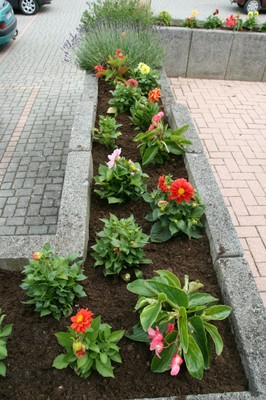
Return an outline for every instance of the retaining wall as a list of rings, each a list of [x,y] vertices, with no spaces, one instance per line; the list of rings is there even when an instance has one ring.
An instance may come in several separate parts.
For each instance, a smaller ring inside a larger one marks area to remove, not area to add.
[[[223,30],[192,29],[177,27],[171,27],[167,28],[159,28],[161,34],[167,49],[167,54],[164,67],[168,77],[179,77],[234,80],[251,81],[266,81],[266,34],[254,32],[238,32]]]

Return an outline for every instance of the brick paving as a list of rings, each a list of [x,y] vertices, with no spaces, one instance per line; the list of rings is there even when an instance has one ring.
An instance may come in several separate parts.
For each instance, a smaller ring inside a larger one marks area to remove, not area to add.
[[[55,234],[57,226],[57,221],[71,129],[77,105],[82,95],[84,74],[72,64],[64,62],[64,54],[61,48],[70,35],[75,32],[86,5],[83,0],[76,0],[75,4],[61,0],[54,0],[51,5],[45,6],[34,16],[17,15],[19,35],[16,40],[0,48],[0,210],[0,235],[32,235]]]
[[[199,136],[203,144],[204,148],[243,247],[245,256],[249,264],[266,307],[266,82],[249,82],[172,78],[171,82],[177,101],[188,106],[199,131]]]

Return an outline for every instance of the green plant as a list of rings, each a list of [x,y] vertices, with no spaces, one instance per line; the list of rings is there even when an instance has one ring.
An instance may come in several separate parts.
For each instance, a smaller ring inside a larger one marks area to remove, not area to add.
[[[131,106],[134,105],[135,101],[139,100],[141,98],[142,94],[141,90],[138,86],[133,84],[117,83],[114,90],[111,91],[113,97],[107,102],[112,106],[108,109],[107,113],[114,113],[115,115],[119,114],[123,112],[127,112],[129,111]]]
[[[116,49],[121,49],[122,53],[127,55],[126,65],[132,68],[136,68],[140,60],[146,63],[152,68],[159,68],[162,64],[165,52],[165,48],[161,40],[160,34],[156,28],[152,27],[143,27],[140,29],[137,25],[124,23],[122,19],[119,23],[102,20],[95,27],[91,27],[83,34],[78,42],[73,44],[75,51],[75,61],[79,68],[93,72],[96,65],[101,65],[105,66],[110,54],[115,54]],[[69,49],[66,50],[69,54]]]
[[[138,64],[138,67],[129,71],[130,76],[136,80],[144,96],[148,95],[150,91],[156,87],[160,88],[158,81],[160,78],[159,72],[156,70],[152,69],[147,65],[142,62]]]
[[[192,17],[188,17],[182,21],[181,26],[184,27],[193,28],[197,28],[198,26],[198,21],[196,17],[198,15],[198,11],[194,10],[192,10]]]
[[[97,234],[99,239],[96,239],[96,244],[91,248],[95,251],[91,254],[96,261],[95,266],[104,266],[104,275],[106,276],[120,273],[122,269],[126,269],[133,268],[138,273],[138,267],[142,264],[146,264],[151,263],[151,260],[144,258],[144,252],[143,248],[148,242],[149,236],[143,233],[140,227],[136,223],[132,214],[129,218],[119,219],[111,213],[109,219],[104,218],[99,220],[105,223],[103,230]]]
[[[88,378],[94,369],[104,377],[114,377],[112,361],[120,363],[122,362],[117,344],[124,334],[123,330],[111,332],[110,325],[101,323],[101,317],[92,318],[93,313],[87,309],[81,309],[75,316],[71,317],[72,324],[68,329],[69,332],[59,332],[55,334],[60,345],[64,347],[67,352],[61,354],[56,357],[53,363],[53,367],[60,369],[70,366],[79,377]]]
[[[139,147],[143,166],[153,162],[157,163],[162,164],[165,159],[169,158],[169,154],[179,155],[185,153],[185,145],[191,144],[191,142],[184,139],[183,133],[188,129],[188,125],[184,125],[184,126],[175,130],[169,129],[168,126],[163,123],[162,118],[165,114],[162,112],[157,113],[159,114],[153,116],[152,123],[149,128],[148,131],[139,133],[133,140],[141,143],[137,146]]]
[[[117,147],[116,144],[116,139],[123,134],[121,132],[117,132],[117,130],[121,125],[122,124],[117,124],[115,118],[107,116],[107,117],[100,115],[99,122],[99,128],[94,130],[93,136],[93,140],[99,141],[102,144],[107,147],[113,148]]]
[[[155,23],[164,26],[170,26],[172,18],[170,13],[166,11],[161,11],[154,19]]]
[[[217,8],[213,13],[212,15],[208,16],[206,21],[204,22],[203,27],[207,29],[214,29],[219,28],[221,27],[223,23],[222,19],[218,17],[219,11]]]
[[[133,200],[135,201],[141,197],[146,190],[145,178],[149,178],[147,174],[143,173],[140,165],[130,160],[128,160],[124,157],[120,157],[121,149],[116,149],[112,154],[108,156],[109,162],[105,165],[101,164],[98,171],[99,175],[94,177],[95,184],[101,186],[100,190],[96,189],[93,190],[102,198],[106,198],[109,204],[118,203],[122,203],[128,200]]]
[[[1,308],[0,311],[0,376],[6,377],[6,366],[2,360],[4,360],[8,355],[6,343],[7,343],[8,336],[11,334],[12,330],[12,324],[8,324],[4,326],[3,325],[3,321],[6,316],[5,314],[1,314]]]
[[[209,321],[218,321],[226,319],[231,311],[231,307],[224,305],[218,305],[218,299],[206,293],[198,292],[204,286],[198,281],[189,281],[189,277],[185,275],[183,288],[178,277],[169,271],[165,270],[158,270],[152,279],[138,279],[126,285],[129,291],[139,296],[135,308],[140,314],[140,323],[134,326],[133,333],[126,336],[134,340],[148,342],[151,338],[150,350],[155,352],[151,364],[151,370],[158,373],[166,371],[171,369],[171,375],[177,375],[184,358],[187,370],[195,379],[202,379],[205,370],[210,368],[212,355],[211,341],[214,342],[216,354],[220,355],[223,349],[223,342],[217,328]]]
[[[138,130],[141,129],[141,130],[146,132],[148,129],[150,125],[151,120],[153,116],[159,113],[159,108],[158,103],[154,102],[150,102],[146,97],[142,97],[141,99],[136,101],[132,107],[131,106],[130,111],[131,116],[130,118],[132,122]]]
[[[151,204],[150,205],[152,210],[146,217],[147,221],[154,222],[150,234],[151,242],[164,242],[181,232],[190,237],[197,238],[201,237],[201,230],[202,226],[201,218],[204,213],[205,208],[195,190],[189,182],[182,178],[173,181],[170,175],[167,176],[161,176],[158,181],[158,188],[150,193],[145,193],[143,196],[144,200]]]
[[[106,63],[107,63],[107,68],[101,65],[96,65],[94,68],[97,77],[105,77],[105,80],[108,81],[110,80],[114,85],[118,82],[121,81],[125,81],[124,74],[128,71],[129,67],[124,65],[126,61],[127,57],[122,54],[120,49],[116,49],[114,57],[109,57]]]
[[[83,29],[87,30],[89,26],[95,27],[99,21],[103,19],[115,23],[119,23],[123,21],[130,23],[138,24],[143,26],[152,25],[153,21],[153,15],[149,4],[142,4],[137,0],[97,0],[92,3],[90,2],[87,3],[88,9],[83,13],[81,18],[81,22]]]
[[[261,25],[260,30],[262,32],[266,32],[266,22],[265,22]]]
[[[29,260],[29,264],[25,266],[22,272],[25,276],[22,282],[21,287],[29,298],[31,299],[22,303],[27,304],[35,304],[35,311],[39,312],[41,316],[52,314],[58,321],[62,315],[67,316],[71,314],[72,310],[73,299],[87,296],[82,287],[78,282],[83,280],[87,277],[83,273],[82,265],[83,261],[77,261],[78,255],[74,254],[70,254],[65,257],[60,256],[54,253],[49,243],[46,243],[41,251],[33,253],[33,257]]]
[[[257,18],[259,14],[258,11],[253,11],[255,12],[249,12],[243,25],[243,28],[250,30],[253,30],[257,28],[258,26],[258,18]]]

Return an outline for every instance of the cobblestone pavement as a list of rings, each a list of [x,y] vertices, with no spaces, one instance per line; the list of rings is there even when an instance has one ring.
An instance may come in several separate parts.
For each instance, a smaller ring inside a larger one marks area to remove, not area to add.
[[[249,82],[172,78],[171,83],[178,103],[187,105],[198,128],[200,138],[204,146],[205,151],[231,216],[244,250],[245,256],[249,264],[266,307],[266,82]]]
[[[19,35],[16,40],[0,48],[0,208],[0,235],[25,235],[54,234],[56,230],[57,220],[65,168],[69,139],[75,111],[82,95],[84,74],[73,65],[63,61],[64,52],[60,49],[79,24],[80,17],[86,6],[84,0],[77,0],[73,3],[62,0],[53,0],[51,5],[45,6],[34,16],[17,15]]]
[[[191,16],[191,10],[198,10],[197,20],[203,21],[207,19],[207,17],[213,13],[215,9],[219,9],[219,16],[223,19],[230,16],[231,14],[236,15],[239,13],[240,17],[244,20],[246,19],[246,15],[242,9],[237,6],[237,4],[231,4],[230,0],[175,0],[177,1],[169,0],[151,0],[152,8],[155,14],[157,14],[162,11],[168,11],[171,15],[173,19],[182,20],[186,18]],[[259,12],[258,21],[261,24],[266,21],[266,11],[264,10]]]

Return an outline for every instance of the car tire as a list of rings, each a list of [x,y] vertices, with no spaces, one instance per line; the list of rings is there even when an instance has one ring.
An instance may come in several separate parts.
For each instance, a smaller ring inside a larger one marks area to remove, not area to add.
[[[250,12],[252,12],[259,11],[261,7],[261,4],[259,0],[248,0],[244,5],[244,7],[243,8],[245,13],[248,14]]]
[[[39,6],[36,0],[20,0],[19,2],[19,6],[22,13],[26,15],[33,15],[37,13],[40,7]]]

